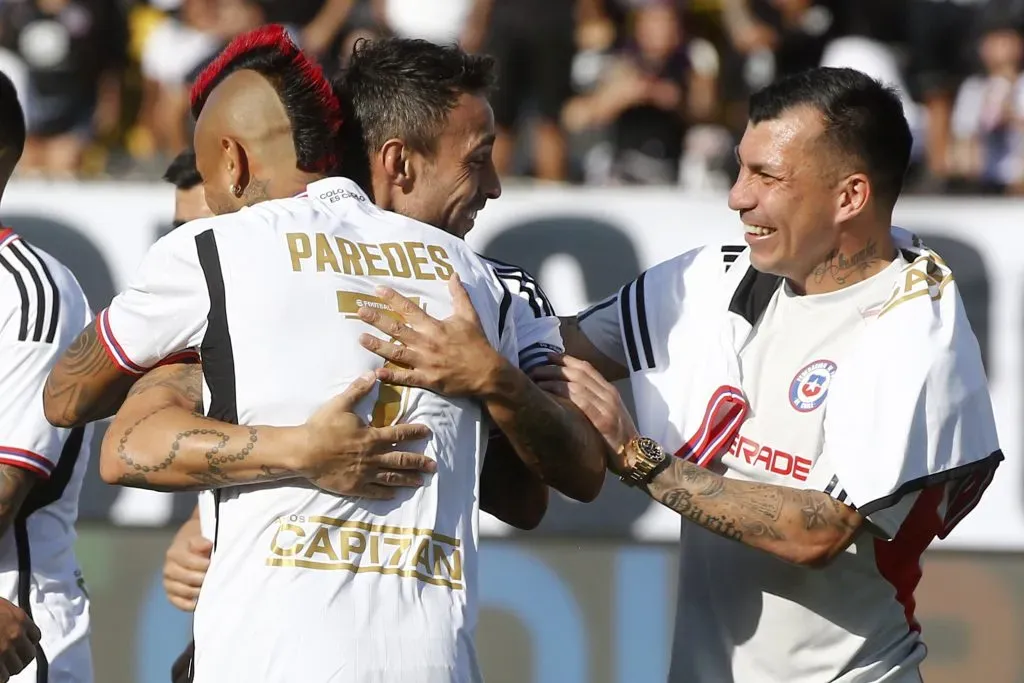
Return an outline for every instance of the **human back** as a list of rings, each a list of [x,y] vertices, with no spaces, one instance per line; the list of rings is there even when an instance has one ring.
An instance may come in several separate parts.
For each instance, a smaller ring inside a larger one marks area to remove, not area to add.
[[[403,491],[390,501],[337,497],[298,481],[222,489],[217,494],[214,556],[196,612],[196,682],[222,680],[225,675],[247,680],[472,681],[477,675],[472,639],[475,617],[478,482],[485,431],[477,403],[443,398],[425,391],[379,387],[355,408],[362,418],[381,426],[399,421],[427,424],[433,435],[420,448],[437,462],[438,470],[421,489]],[[196,341],[202,351],[209,417],[246,424],[290,425],[304,422],[318,407],[382,361],[359,345],[358,336],[370,329],[356,317],[359,306],[386,307],[373,290],[384,284],[419,302],[430,314],[444,318],[452,311],[447,281],[457,272],[467,288],[490,341],[500,345],[503,290],[476,256],[457,237],[374,207],[354,183],[334,177],[311,185],[307,197],[266,202],[233,215],[188,224],[172,237],[196,243],[210,294],[210,317]],[[323,654],[298,662],[273,656],[292,638],[294,647]],[[258,614],[232,607],[249,603],[254,595],[262,596]]]

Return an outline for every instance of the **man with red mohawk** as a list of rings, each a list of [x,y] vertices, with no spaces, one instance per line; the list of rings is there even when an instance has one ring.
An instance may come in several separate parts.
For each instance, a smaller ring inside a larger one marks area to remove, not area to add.
[[[313,181],[306,197],[279,199],[330,165],[330,141],[317,148],[313,129],[304,143],[294,129],[314,108],[284,101],[292,82],[278,74],[263,79],[277,94],[285,116],[245,116],[268,102],[250,91],[241,72],[209,77],[198,90],[196,148],[209,202],[215,211],[247,210],[187,224],[153,247],[131,288],[117,297],[95,327],[83,333],[79,346],[51,376],[53,388],[78,392],[84,400],[48,405],[55,420],[98,418],[121,400],[96,400],[117,383],[116,368],[138,375],[169,354],[192,346],[201,348],[206,416],[222,421],[179,433],[162,463],[141,465],[127,444],[132,430],[167,417],[170,407],[143,416],[124,434],[117,451],[128,471],[116,479],[123,484],[181,489],[173,469],[185,456],[184,440],[210,442],[186,486],[216,489],[213,561],[197,611],[194,681],[233,680],[478,681],[474,646],[478,477],[482,463],[481,403],[463,398],[447,399],[420,389],[380,386],[366,370],[380,369],[381,361],[358,344],[363,321],[416,316],[408,300],[444,317],[449,331],[460,333],[476,352],[508,357],[500,375],[468,379],[471,393],[503,413],[520,445],[527,443],[507,406],[509,386],[522,402],[564,421],[565,408],[517,376],[516,327],[508,313],[513,295],[457,236],[376,208],[356,184],[338,177]],[[430,437],[399,457],[396,468],[435,472],[421,489],[388,489],[389,484],[419,485],[419,473],[377,472],[361,499],[332,496],[364,478],[367,460],[378,445]],[[284,662],[272,655],[290,642],[323,655]],[[268,173],[274,159],[291,161],[294,174]],[[281,142],[284,118],[292,124],[291,149]],[[589,423],[586,443],[604,447]],[[355,379],[351,386],[321,410],[315,408]],[[257,596],[262,606],[257,614],[242,608]],[[599,478],[603,450],[592,450]],[[256,424],[300,424],[291,428],[243,426]],[[89,373],[73,372],[86,361],[93,367]],[[233,60],[220,59],[222,73]]]

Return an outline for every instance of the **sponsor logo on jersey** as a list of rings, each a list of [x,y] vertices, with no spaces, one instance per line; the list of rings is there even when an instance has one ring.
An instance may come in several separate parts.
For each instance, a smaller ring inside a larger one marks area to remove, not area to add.
[[[822,359],[814,361],[803,368],[797,373],[790,386],[789,399],[792,406],[799,412],[811,412],[823,404],[827,395],[828,389],[837,367],[834,362]]]

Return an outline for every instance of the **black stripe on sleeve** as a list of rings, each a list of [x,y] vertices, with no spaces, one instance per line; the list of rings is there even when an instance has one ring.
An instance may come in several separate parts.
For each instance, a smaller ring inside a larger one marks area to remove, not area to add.
[[[577,315],[577,322],[581,322],[595,313],[616,303],[616,296],[612,295],[606,299],[593,305]]]
[[[832,492],[838,484],[838,479],[837,475],[833,475],[828,485],[824,490],[825,495],[826,494],[831,496]]]
[[[53,305],[47,302],[48,298],[44,289],[43,280],[37,267],[32,264],[15,242],[9,246],[11,252],[29,274],[36,297],[36,308],[31,335],[31,342],[42,342],[46,313]],[[50,300],[54,292],[50,291]]]
[[[631,291],[634,283],[629,283],[623,287],[619,295],[620,304],[621,324],[626,343],[631,368],[635,373],[640,370],[640,362],[634,335],[632,320],[630,301]]]
[[[512,295],[504,281],[499,276],[498,280],[503,291],[502,298],[500,303],[498,327],[498,335],[499,339],[504,335],[504,331],[507,320],[507,315],[510,309],[512,301]]]
[[[636,306],[638,327],[640,332],[641,341],[648,370],[655,368],[655,362],[646,311],[645,293],[644,284],[646,271],[638,277],[636,284],[636,297],[637,301]]]
[[[24,247],[35,259],[39,264],[42,273],[47,282],[51,292],[52,300],[52,308],[50,321],[45,340],[46,343],[53,343],[56,334],[60,312],[60,292],[45,261],[38,254],[33,247],[26,242],[21,242]]]
[[[14,280],[19,292],[21,300],[19,336],[18,337],[19,341],[26,341],[28,337],[28,320],[29,310],[28,291],[23,278],[19,270],[14,267],[5,254],[0,254],[0,265],[10,273]]]

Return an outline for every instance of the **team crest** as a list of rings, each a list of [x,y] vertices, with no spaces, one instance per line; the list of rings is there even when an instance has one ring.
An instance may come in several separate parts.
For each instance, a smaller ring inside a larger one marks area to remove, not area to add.
[[[828,389],[837,368],[836,364],[831,361],[822,359],[812,362],[798,372],[791,384],[789,395],[791,405],[799,412],[810,412],[821,406],[827,395]]]

